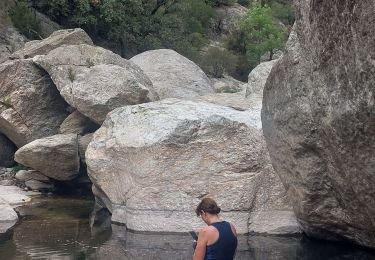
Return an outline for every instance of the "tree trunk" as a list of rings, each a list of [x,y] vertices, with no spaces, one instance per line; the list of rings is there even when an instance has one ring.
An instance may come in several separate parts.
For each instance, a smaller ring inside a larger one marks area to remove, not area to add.
[[[270,53],[269,61],[271,61],[273,58],[274,53],[273,52],[273,48],[272,50],[271,48]]]

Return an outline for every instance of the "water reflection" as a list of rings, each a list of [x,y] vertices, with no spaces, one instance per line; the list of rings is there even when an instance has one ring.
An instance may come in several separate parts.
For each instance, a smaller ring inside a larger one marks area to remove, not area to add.
[[[42,200],[32,207],[20,209],[20,213],[25,216],[21,223],[17,225],[13,231],[0,238],[0,260],[21,259],[40,259],[67,260],[94,259],[115,260],[128,259],[132,260],[171,259],[191,259],[193,254],[192,239],[189,234],[153,234],[136,233],[127,231],[125,227],[111,224],[107,218],[107,212],[99,210],[97,215],[90,219],[94,225],[90,230],[89,214],[93,207],[93,203],[88,200],[76,200],[60,198]],[[366,260],[375,259],[375,252],[365,250],[355,247],[311,240],[303,237],[279,237],[241,236],[239,240],[239,248],[236,259],[240,260],[247,259],[263,260],[294,259],[312,260],[321,259],[355,259]]]

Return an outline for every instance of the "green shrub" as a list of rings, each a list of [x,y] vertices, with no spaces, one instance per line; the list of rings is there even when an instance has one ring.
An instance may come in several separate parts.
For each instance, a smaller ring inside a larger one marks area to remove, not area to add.
[[[68,70],[68,76],[69,80],[73,83],[76,77],[75,73],[72,67],[69,67]]]
[[[236,69],[237,57],[228,51],[224,49],[217,47],[210,47],[204,55],[203,54],[199,63],[204,71],[209,75],[218,78],[223,77],[225,73],[232,74]]]
[[[29,8],[27,0],[16,0],[14,6],[10,8],[9,13],[9,15],[15,27],[24,35],[28,38],[31,39],[36,39],[40,38],[39,34],[40,28],[40,24],[38,20],[36,18],[32,10]]]
[[[6,96],[1,99],[3,100],[0,100],[0,105],[2,105],[6,107],[7,108],[11,108],[13,107],[11,102],[11,98],[10,96]]]

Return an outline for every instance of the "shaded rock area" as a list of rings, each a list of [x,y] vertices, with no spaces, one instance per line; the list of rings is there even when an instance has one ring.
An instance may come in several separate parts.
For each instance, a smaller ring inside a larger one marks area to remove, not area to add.
[[[284,188],[274,173],[270,163],[261,130],[249,118],[247,113],[208,103],[168,99],[163,101],[120,108],[111,112],[102,126],[96,133],[86,152],[86,159],[89,175],[95,186],[95,195],[112,213],[112,221],[123,223],[133,230],[183,232],[198,228],[201,224],[198,219],[192,219],[193,210],[203,196],[213,196],[221,206],[223,217],[237,224],[238,233],[247,233],[249,229],[248,221],[253,213],[268,209],[274,209],[277,216],[279,210],[289,210]]]
[[[83,115],[79,112],[76,110],[68,116],[63,122],[60,126],[59,131],[60,134],[69,134],[73,133],[81,135],[94,132],[99,128],[99,125],[98,125],[92,121],[87,117]]]
[[[103,122],[107,113],[116,108],[126,105],[131,105],[158,100],[158,95],[154,92],[152,83],[139,67],[133,63],[126,60],[108,50],[98,47],[83,45],[77,45],[65,46],[55,49],[44,56],[37,56],[33,60],[47,71],[56,85],[64,99],[81,113],[99,124]]]
[[[131,58],[130,60],[139,66],[151,80],[156,91],[161,99],[170,98],[184,98],[189,99],[208,94],[214,93],[214,89],[211,82],[204,72],[196,64],[185,57],[170,49],[157,49],[159,50],[146,51]]]
[[[0,133],[0,167],[10,167],[14,165],[15,163],[14,158],[14,154],[17,148],[16,147],[6,136]]]
[[[20,148],[15,155],[15,160],[20,163],[40,172],[44,175],[54,179],[63,181],[66,180],[71,180],[79,175],[80,161],[78,150],[78,138],[76,134],[70,134],[62,135],[60,134],[36,140]]]
[[[36,66],[31,60],[15,60],[0,64],[0,132],[4,133],[18,148],[36,139],[56,134],[60,125],[69,113],[67,112],[68,104],[62,99],[53,83],[47,74]]]
[[[56,188],[55,187],[51,179],[37,171],[33,170],[21,170],[16,173],[15,177],[18,181],[23,182],[26,187],[31,190],[44,191],[52,191]]]
[[[284,56],[274,67],[265,87],[262,116],[263,128],[274,168],[281,178],[290,196],[295,213],[306,234],[318,238],[334,240],[348,240],[364,246],[375,248],[375,104],[374,98],[375,72],[375,15],[375,7],[373,1],[296,1],[297,20],[288,42]]]
[[[13,53],[11,57],[12,59],[21,58],[32,58],[37,55],[44,55],[48,53],[52,50],[63,45],[71,45],[84,44],[93,45],[91,38],[87,35],[85,31],[79,28],[71,29],[54,31],[48,38],[41,40],[36,40],[27,42],[24,47],[20,50]]]

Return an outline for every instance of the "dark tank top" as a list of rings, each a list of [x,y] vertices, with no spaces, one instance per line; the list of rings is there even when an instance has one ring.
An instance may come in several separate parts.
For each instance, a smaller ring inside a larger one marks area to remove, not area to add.
[[[219,237],[217,241],[213,244],[206,247],[205,260],[233,260],[237,246],[237,237],[233,234],[230,223],[224,221],[213,223],[210,225],[213,226],[217,229],[219,233]]]

